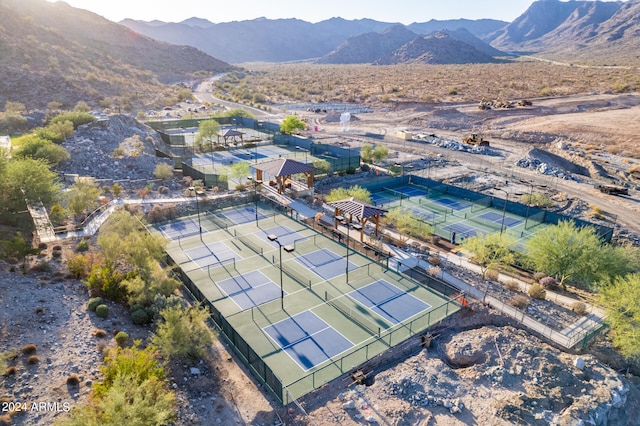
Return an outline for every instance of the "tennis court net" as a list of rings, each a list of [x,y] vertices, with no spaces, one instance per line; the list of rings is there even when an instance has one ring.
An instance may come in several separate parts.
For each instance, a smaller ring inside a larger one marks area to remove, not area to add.
[[[369,320],[356,311],[349,307],[345,304],[332,297],[325,291],[325,299],[326,303],[340,311],[344,315],[352,320],[356,323],[368,330],[375,335],[380,336],[381,331],[379,327],[375,325]]]

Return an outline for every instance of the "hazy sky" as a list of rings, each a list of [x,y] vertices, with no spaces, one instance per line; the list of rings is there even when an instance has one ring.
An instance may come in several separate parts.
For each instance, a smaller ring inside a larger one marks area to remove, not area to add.
[[[237,0],[233,1],[203,0],[63,0],[72,6],[89,10],[115,22],[128,18],[148,21],[159,20],[169,22],[178,22],[193,17],[203,18],[215,23],[254,19],[260,17],[275,18],[296,18],[311,22],[316,22],[338,16],[347,19],[369,18],[385,22],[399,22],[407,24],[435,19],[441,20],[462,18],[473,19],[488,18],[512,21],[524,12],[534,0],[311,0]]]

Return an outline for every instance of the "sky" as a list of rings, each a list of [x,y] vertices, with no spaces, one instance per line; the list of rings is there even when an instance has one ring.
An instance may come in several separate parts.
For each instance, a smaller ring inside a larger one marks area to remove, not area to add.
[[[283,18],[295,18],[314,23],[334,17],[339,17],[350,20],[368,18],[384,22],[399,22],[405,24],[416,22],[425,22],[431,19],[441,20],[462,18],[471,19],[491,18],[511,22],[527,10],[534,0],[313,0],[239,0],[234,1],[206,0],[63,0],[71,6],[91,11],[115,22],[128,18],[147,21],[158,20],[168,22],[179,22],[192,17],[203,18],[215,23],[248,20],[263,17],[272,19]]]

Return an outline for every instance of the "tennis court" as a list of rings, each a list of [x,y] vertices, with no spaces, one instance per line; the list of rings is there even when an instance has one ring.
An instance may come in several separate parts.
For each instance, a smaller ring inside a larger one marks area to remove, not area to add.
[[[299,365],[302,370],[306,371],[317,366],[350,348],[355,345],[310,310],[308,310],[266,327],[262,330],[268,335]]]
[[[500,226],[510,227],[514,227],[519,225],[523,223],[523,220],[504,215],[505,214],[500,214],[496,212],[488,212],[481,214],[476,217],[496,224],[500,224]]]
[[[252,221],[265,219],[267,216],[263,213],[262,213],[253,206],[248,205],[240,208],[236,208],[225,212],[224,215],[226,218],[234,224],[241,224],[246,223]]]
[[[277,284],[258,270],[256,270],[228,278],[228,279],[218,282],[218,286],[237,304],[240,309],[245,310],[254,307],[281,297],[281,290]]]
[[[380,280],[356,290],[352,291],[348,295],[393,324],[398,324],[420,313],[429,309],[429,305],[388,282],[384,280]]]
[[[209,307],[213,319],[253,372],[282,401],[289,401],[291,397],[299,397],[348,372],[460,309],[460,303],[428,288],[371,259],[326,236],[312,228],[260,203],[258,213],[264,216],[258,222],[252,220],[244,222],[242,218],[251,215],[250,204],[239,205],[202,215],[202,223],[210,231],[199,238],[168,241],[167,253],[180,270],[181,277],[192,293]]]
[[[174,221],[157,226],[157,229],[162,232],[163,235],[171,240],[177,240],[182,238],[186,238],[200,234],[200,227],[197,221],[192,218],[185,219]],[[202,232],[209,232],[206,228],[202,226]]]
[[[199,246],[184,250],[185,253],[197,267],[204,270],[213,265],[222,265],[226,263],[232,263],[242,258],[223,242],[212,242],[206,244],[203,246]]]
[[[298,256],[294,259],[302,266],[326,280],[334,278],[345,273],[346,274],[347,260],[344,256],[336,254],[331,250],[323,248],[319,250]],[[356,270],[359,266],[352,262],[348,262],[349,271]]]

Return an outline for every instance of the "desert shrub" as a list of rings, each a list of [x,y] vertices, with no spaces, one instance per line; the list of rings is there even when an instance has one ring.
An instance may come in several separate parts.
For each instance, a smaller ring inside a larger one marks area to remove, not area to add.
[[[29,365],[33,365],[38,363],[40,360],[38,356],[36,355],[31,355],[27,360],[27,364]]]
[[[541,279],[547,276],[545,273],[541,272],[536,272],[533,274],[533,278],[534,282],[538,283]]]
[[[79,377],[75,374],[72,374],[68,376],[66,381],[67,385],[72,386],[78,386],[80,382],[80,381]]]
[[[142,325],[149,324],[153,318],[153,313],[148,311],[145,307],[140,307],[137,309],[131,309],[131,318],[133,323],[137,325]]]
[[[56,250],[54,249],[51,254],[53,258],[60,258],[62,255],[62,250]]]
[[[504,287],[508,290],[513,291],[519,291],[520,289],[520,285],[518,281],[514,280],[508,280],[504,283]]]
[[[16,366],[10,366],[6,368],[2,374],[4,376],[11,376],[16,374],[17,372],[18,371]]]
[[[163,195],[166,195],[170,193],[170,189],[168,187],[164,186],[160,186],[158,189],[158,192]]]
[[[88,309],[91,311],[95,312],[97,307],[102,304],[103,300],[101,297],[94,297],[96,298],[91,298],[88,303]]]
[[[154,175],[157,179],[166,180],[170,179],[173,175],[173,168],[170,164],[162,163],[156,166],[154,171]]]
[[[558,283],[554,278],[549,276],[545,276],[539,280],[539,284],[546,289],[550,289],[550,290],[559,288],[558,287]]]
[[[536,299],[540,300],[544,300],[546,297],[546,291],[544,287],[542,285],[538,284],[535,284],[531,285],[528,291],[529,296]]]
[[[499,271],[498,271],[494,269],[487,269],[485,272],[485,279],[492,281],[498,281],[499,275]]]
[[[164,356],[171,358],[201,358],[205,355],[207,348],[211,341],[210,331],[205,322],[209,317],[207,310],[199,306],[193,307],[174,306],[163,309],[160,313],[163,320],[158,326],[152,338],[152,342],[160,349]]]
[[[106,337],[107,333],[106,330],[102,329],[95,329],[93,333],[94,336],[99,338],[103,338]]]
[[[587,312],[587,306],[584,302],[577,301],[572,304],[572,311],[577,314],[581,316],[585,315]]]
[[[48,246],[47,243],[42,242],[38,244],[38,249],[41,251],[46,250]]]
[[[125,346],[129,339],[129,334],[123,331],[119,331],[115,336],[115,339],[118,345],[122,347]]]
[[[37,314],[44,314],[46,311],[44,307],[39,307],[37,308],[36,308],[34,312]]]
[[[79,252],[84,252],[88,250],[89,248],[89,242],[85,240],[81,240],[76,246],[76,250]]]
[[[528,299],[525,295],[519,294],[514,296],[510,299],[508,303],[512,306],[518,309],[525,309],[529,304],[529,297]]]
[[[97,316],[101,318],[105,318],[108,316],[109,310],[108,306],[103,304],[97,306],[95,311]]]
[[[35,344],[26,344],[28,345],[24,345],[21,349],[21,352],[26,355],[33,354],[37,351],[37,348]]]
[[[237,184],[235,188],[237,192],[238,191],[241,192],[246,190],[246,185],[241,183],[239,184]]]

